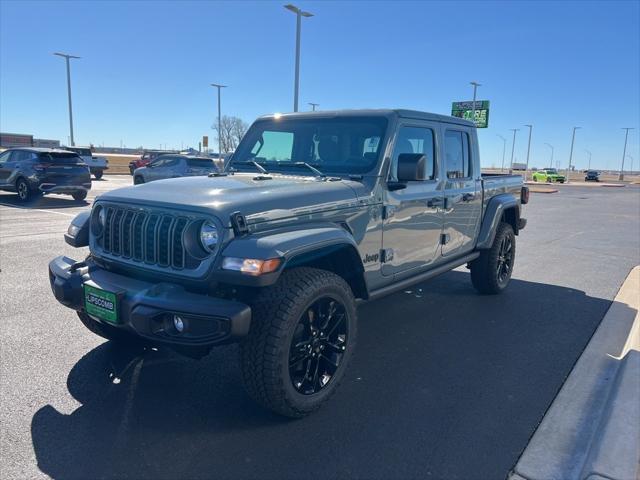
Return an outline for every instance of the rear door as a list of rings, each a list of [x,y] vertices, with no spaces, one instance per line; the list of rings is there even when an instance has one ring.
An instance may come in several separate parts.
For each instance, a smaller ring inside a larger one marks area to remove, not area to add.
[[[191,176],[206,175],[218,171],[214,164],[213,159],[201,158],[187,158],[186,160],[185,175]]]
[[[445,202],[442,247],[442,256],[462,254],[471,250],[474,246],[475,230],[479,224],[479,220],[482,204],[481,176],[478,162],[473,162],[477,157],[477,148],[472,142],[472,136],[469,130],[461,126],[443,126],[444,135],[445,193]]]
[[[385,255],[393,257],[382,264],[382,274],[386,276],[412,271],[436,261],[440,255],[439,241],[443,226],[441,205],[443,194],[439,181],[437,132],[440,128],[436,123],[408,121],[400,124],[396,135],[389,174],[389,181],[397,181],[397,164],[399,155],[403,153],[423,153],[427,160],[425,180],[408,182],[405,188],[393,191],[385,191],[385,213],[383,223],[383,244]]]

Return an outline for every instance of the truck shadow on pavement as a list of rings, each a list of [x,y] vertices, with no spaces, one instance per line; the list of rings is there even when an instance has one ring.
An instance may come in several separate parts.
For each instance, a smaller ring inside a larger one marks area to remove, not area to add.
[[[306,419],[294,421],[278,417],[254,405],[241,387],[236,345],[220,347],[198,362],[169,352],[118,348],[108,341],[84,355],[70,371],[67,382],[69,392],[82,405],[67,416],[48,404],[35,413],[31,426],[33,446],[40,470],[55,479],[106,478],[336,478],[357,476],[363,478],[506,478],[610,304],[608,300],[590,297],[580,290],[513,279],[508,291],[499,296],[476,296],[466,272],[454,271],[400,293],[360,306],[358,350],[340,390],[323,409]]]

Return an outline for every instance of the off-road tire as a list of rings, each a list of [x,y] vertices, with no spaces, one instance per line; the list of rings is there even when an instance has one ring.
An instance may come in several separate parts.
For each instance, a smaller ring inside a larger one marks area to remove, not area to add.
[[[251,303],[252,313],[252,320],[249,334],[241,345],[241,369],[243,382],[248,393],[257,403],[281,415],[293,418],[301,418],[319,409],[335,391],[343,377],[353,353],[356,344],[357,320],[355,301],[351,288],[342,278],[328,271],[312,268],[302,267],[285,271],[275,285],[263,289]],[[289,351],[295,328],[302,316],[315,301],[328,296],[337,299],[344,307],[348,331],[346,350],[337,370],[329,382],[316,393],[304,395],[294,388],[289,371]]]
[[[515,260],[516,248],[515,234],[511,225],[502,221],[498,226],[494,240],[490,249],[486,250],[482,250],[480,256],[470,264],[471,278],[474,287],[480,294],[498,294],[505,290],[510,280]],[[498,273],[498,265],[500,254],[500,248],[505,237],[509,237],[512,247],[510,265],[510,270],[506,281],[500,281]]]
[[[86,328],[93,333],[103,338],[119,343],[130,345],[146,345],[145,341],[133,335],[123,331],[115,327],[97,322],[83,312],[77,312],[79,319]]]
[[[71,194],[74,200],[78,201],[82,201],[86,199],[87,195],[87,191],[78,191]]]

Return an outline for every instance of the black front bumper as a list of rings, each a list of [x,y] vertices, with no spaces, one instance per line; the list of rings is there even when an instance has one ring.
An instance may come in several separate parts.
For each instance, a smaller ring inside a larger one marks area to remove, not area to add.
[[[116,293],[119,323],[110,323],[91,316],[94,321],[112,326],[143,338],[153,344],[169,346],[182,353],[200,355],[212,346],[232,342],[247,335],[251,320],[251,308],[239,302],[186,291],[182,286],[170,283],[152,283],[135,279],[104,270],[91,261],[77,262],[63,255],[49,262],[49,277],[53,294],[60,303],[74,310],[85,313],[83,284]],[[184,331],[178,332],[174,326],[174,314],[183,319]]]

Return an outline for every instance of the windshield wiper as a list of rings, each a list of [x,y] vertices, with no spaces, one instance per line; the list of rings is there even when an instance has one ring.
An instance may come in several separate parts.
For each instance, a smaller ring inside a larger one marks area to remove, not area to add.
[[[260,173],[264,174],[268,174],[268,172],[261,164],[256,161],[252,160],[247,160],[249,161],[236,161],[229,165],[229,168],[233,168],[233,164],[247,165],[251,165],[255,167]]]
[[[322,178],[326,178],[326,174],[325,174],[307,162],[298,161],[296,162],[278,162],[278,166],[294,166],[301,167],[299,166],[305,167],[312,171],[316,177]]]

